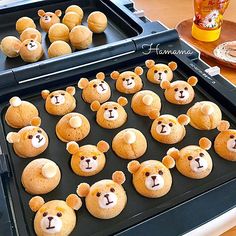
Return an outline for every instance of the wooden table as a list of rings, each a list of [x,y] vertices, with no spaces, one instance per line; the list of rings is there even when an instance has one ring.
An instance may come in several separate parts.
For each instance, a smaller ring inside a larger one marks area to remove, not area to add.
[[[193,0],[178,0],[180,1],[172,0],[134,0],[137,9],[141,9],[145,11],[146,16],[153,21],[158,20],[164,23],[167,27],[171,28],[175,28],[178,23],[186,19],[192,18],[194,14],[193,7]],[[219,66],[221,69],[221,74],[231,81],[232,83],[236,84],[236,70],[219,65],[215,61],[202,57],[203,60],[207,62],[211,66]],[[230,20],[236,22],[236,0],[231,0],[229,7],[224,15],[226,20]],[[232,32],[232,34],[234,33],[236,32]]]

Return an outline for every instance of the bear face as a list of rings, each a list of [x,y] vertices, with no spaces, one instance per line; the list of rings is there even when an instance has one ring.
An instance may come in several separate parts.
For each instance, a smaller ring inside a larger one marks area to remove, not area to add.
[[[104,153],[108,151],[109,149],[109,145],[107,142],[103,141],[99,141],[97,145],[86,145],[79,147],[79,145],[75,142],[69,142],[67,145],[67,151],[72,155],[71,162],[71,167],[75,174],[82,176],[92,176],[98,173],[104,168],[106,160]]]
[[[221,156],[223,158],[230,161],[236,161],[236,130],[230,129],[230,123],[227,121],[221,121],[217,128],[220,132],[215,139],[214,144],[214,148],[217,154]]]
[[[85,197],[86,207],[90,213],[95,217],[101,219],[110,219],[115,217],[120,214],[125,207],[127,201],[127,197],[124,189],[122,185],[125,181],[125,177],[124,173],[120,171],[115,171],[112,176],[112,180],[107,179],[96,182],[90,187],[87,183],[82,183],[78,186],[77,190],[77,194],[82,197]]]
[[[143,86],[142,80],[140,76],[141,75],[143,74],[143,69],[140,67],[136,67],[134,71],[135,72],[130,71],[126,71],[122,73],[120,73],[117,71],[113,71],[110,76],[114,80],[116,80],[116,88],[119,92],[127,94],[132,94],[137,92],[141,90]]]
[[[155,64],[155,61],[153,60],[147,60],[145,63],[148,69],[149,69],[147,73],[147,79],[152,83],[156,84],[160,84],[162,82],[160,81],[166,80],[171,81],[173,78],[173,71],[177,69],[177,65],[175,62],[171,62],[167,64],[169,65],[158,63],[160,64]]]
[[[213,164],[212,161],[211,157],[207,151],[205,151],[211,149],[211,142],[209,139],[205,138],[201,138],[199,141],[199,146],[193,145],[188,146],[181,149],[180,151],[174,148],[168,149],[170,150],[166,153],[174,159],[175,159],[176,163],[176,166],[179,172],[183,175],[190,178],[197,179],[201,179],[206,177],[211,173]]]
[[[48,90],[43,90],[41,93],[42,96],[45,101],[46,99],[45,106],[45,107],[48,113],[53,115],[57,115],[61,116],[71,112],[75,109],[76,105],[76,101],[74,97],[75,93],[75,87],[67,87],[66,90],[59,90],[51,92]]]
[[[184,126],[188,124],[190,121],[189,117],[183,114],[179,116],[177,118],[171,115],[164,115],[158,116],[158,112],[156,112],[153,110],[149,115],[151,119],[155,119],[154,120],[151,127],[151,133],[153,137],[153,138],[162,143],[168,144],[172,144],[180,142],[185,136],[186,134],[186,130]]]
[[[46,149],[48,145],[48,137],[46,133],[43,129],[39,127],[41,123],[41,119],[38,117],[34,117],[31,122],[31,126],[28,126],[21,129],[18,133],[14,132],[9,132],[6,138],[8,142],[13,144],[13,148],[15,152],[19,157],[28,158],[37,156],[46,150]]]
[[[102,127],[108,129],[112,129],[117,128],[121,126],[126,122],[127,118],[127,114],[123,107],[124,106],[128,103],[127,99],[123,97],[119,97],[121,98],[118,98],[117,102],[112,102],[110,101],[105,103],[101,105],[98,101],[95,101],[91,103],[90,107],[92,111],[97,111],[96,118],[97,123]]]
[[[105,81],[105,74],[101,72],[96,75],[96,79],[89,81],[85,78],[81,78],[79,82],[78,83],[78,87],[83,90],[82,93],[82,97],[84,101],[88,103],[92,103],[94,101],[98,101],[99,103],[103,103],[109,100],[111,96],[111,91],[110,87]]]
[[[179,105],[185,105],[191,103],[194,98],[195,94],[195,93],[192,87],[196,85],[198,80],[197,79],[197,78],[193,76],[189,78],[187,82],[185,81],[177,81],[170,83],[170,82],[166,80],[162,81],[160,85],[162,89],[165,89],[165,93],[164,94],[166,99],[171,103]]]
[[[40,10],[38,11],[38,15],[40,18],[40,25],[42,29],[46,32],[48,32],[50,27],[54,24],[59,23],[60,23],[60,18],[59,18],[62,14],[61,10],[56,10],[55,13],[51,12],[45,12],[44,10]]]
[[[38,235],[50,236],[51,235],[60,236],[69,235],[73,230],[76,224],[76,215],[74,211],[80,208],[82,204],[81,200],[78,196],[74,194],[70,194],[65,201],[61,200],[53,200],[45,203],[42,197],[36,196],[31,199],[29,203],[30,208],[33,212],[37,212],[34,218],[34,225],[35,233]]]

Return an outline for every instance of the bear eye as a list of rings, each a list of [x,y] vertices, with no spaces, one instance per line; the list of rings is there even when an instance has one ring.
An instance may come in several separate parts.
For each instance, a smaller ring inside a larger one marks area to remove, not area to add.
[[[186,88],[185,86],[184,90],[188,90],[187,86]]]
[[[162,122],[160,121],[158,121],[159,126]]]
[[[146,172],[145,175],[146,176],[148,177],[150,174],[149,172]]]
[[[201,153],[199,154],[201,158],[202,157],[204,156],[204,153]]]
[[[125,78],[121,79],[124,81],[125,81]]]
[[[172,127],[173,125],[173,123],[169,123],[169,126]]]
[[[116,110],[119,108],[115,107],[113,108]]]
[[[27,45],[29,44],[25,44],[25,47],[29,46]]]
[[[234,139],[234,135],[230,135],[230,139]]]
[[[52,18],[52,16],[49,17]]]
[[[159,71],[155,70],[154,69],[154,73],[157,73]]]
[[[98,86],[95,84],[92,86],[95,88]]]
[[[159,170],[158,174],[161,175],[163,175],[163,171]]]
[[[42,130],[39,130],[36,132],[41,133],[42,133]]]
[[[165,70],[164,73],[168,73],[168,70]]]
[[[101,81],[101,83],[104,83],[104,81]]]
[[[95,156],[93,156],[93,159],[96,160],[98,158]]]
[[[65,96],[65,93],[61,93],[62,96]]]
[[[85,160],[83,159],[86,157],[82,156],[80,158],[81,160]]]
[[[132,77],[130,78],[133,80],[136,78]]]
[[[104,110],[108,110],[108,108],[104,108]]]
[[[55,95],[51,95],[50,98],[53,98],[54,96]]]
[[[101,193],[99,192],[97,192],[96,196],[99,197],[101,196]]]
[[[28,135],[28,139],[32,139],[33,137],[33,135]]]
[[[191,156],[189,156],[188,159],[190,161],[194,158]]]
[[[59,211],[57,214],[58,217],[61,217],[62,215],[61,211],[60,213]]]
[[[174,91],[177,92],[178,90],[178,88],[175,88]]]
[[[114,188],[110,188],[111,193],[112,192],[115,192],[115,189]]]
[[[30,42],[35,42],[32,40],[30,40]]]
[[[48,214],[48,212],[44,212],[43,215],[43,217],[46,217]]]

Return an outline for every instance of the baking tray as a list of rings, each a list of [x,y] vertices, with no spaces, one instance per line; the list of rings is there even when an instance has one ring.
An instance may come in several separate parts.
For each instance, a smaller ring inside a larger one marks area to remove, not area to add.
[[[128,198],[128,202],[126,207],[120,215],[113,219],[107,220],[100,220],[93,217],[88,213],[84,204],[77,214],[77,224],[72,235],[111,235],[122,231],[152,217],[164,212],[169,209],[210,190],[236,177],[236,164],[222,159],[216,154],[212,147],[209,152],[213,160],[214,165],[213,170],[209,176],[201,180],[193,180],[183,176],[175,169],[171,170],[173,181],[173,185],[169,193],[164,197],[157,199],[149,199],[141,196],[137,193],[132,185],[131,178],[131,174],[127,170],[128,161],[121,159],[115,155],[111,149],[106,155],[107,159],[106,165],[103,171],[92,177],[80,177],[74,174],[70,166],[70,157],[65,148],[65,144],[58,140],[55,134],[55,126],[60,117],[52,116],[47,113],[44,108],[44,101],[40,95],[40,87],[33,89],[25,94],[22,98],[33,103],[38,107],[42,121],[42,126],[49,135],[50,143],[48,149],[37,158],[44,157],[51,159],[57,163],[62,171],[62,178],[59,186],[52,192],[43,196],[46,202],[53,199],[65,199],[69,193],[74,193],[78,184],[82,182],[88,182],[90,185],[99,180],[106,178],[110,178],[113,172],[117,170],[123,170],[127,179],[124,185]],[[107,63],[101,63],[100,68],[92,71],[87,66],[87,72],[85,71],[69,78],[64,77],[63,82],[59,85],[55,83],[43,88],[53,90],[63,88],[69,85],[75,85],[81,76],[93,79],[98,71],[102,71],[106,73],[108,82],[112,89],[112,100],[115,100],[122,95],[128,98],[129,103],[125,108],[128,114],[128,120],[126,124],[119,128],[114,130],[106,130],[97,125],[95,118],[95,113],[91,111],[88,104],[84,103],[81,97],[81,92],[78,88],[75,96],[77,101],[77,106],[75,111],[83,114],[89,119],[91,126],[91,131],[89,135],[79,143],[80,145],[89,144],[96,144],[99,140],[103,139],[111,143],[112,138],[121,130],[130,127],[137,128],[146,136],[148,143],[148,149],[145,155],[139,159],[141,162],[150,159],[161,160],[165,155],[167,150],[171,147],[181,148],[187,145],[198,144],[199,138],[205,136],[213,141],[217,134],[217,130],[207,131],[200,131],[193,128],[189,125],[186,127],[187,131],[187,135],[181,143],[173,145],[167,145],[159,143],[152,138],[149,132],[152,122],[149,118],[142,117],[133,113],[130,107],[130,102],[133,95],[124,95],[118,92],[114,88],[114,81],[108,77],[113,70],[123,71],[128,70],[132,70],[138,65],[144,67],[144,74],[141,76],[144,84],[144,89],[149,89],[157,93],[160,97],[162,101],[162,107],[161,114],[169,113],[176,116],[185,113],[191,105],[198,101],[206,100],[210,100],[214,102],[221,108],[224,118],[230,122],[232,128],[236,128],[235,117],[227,110],[223,106],[221,97],[217,95],[214,99],[214,89],[205,85],[205,80],[199,77],[199,83],[195,88],[196,96],[194,100],[191,104],[184,106],[179,106],[168,103],[163,96],[163,92],[158,85],[155,85],[147,81],[144,63],[147,58],[153,58],[156,62],[167,63],[171,60],[175,60],[178,64],[178,68],[174,73],[175,80],[179,79],[185,80],[192,75],[197,75],[194,71],[185,68],[187,66],[176,57],[163,56],[152,54],[147,57],[143,56],[136,57],[128,63],[118,63],[112,66]],[[33,223],[34,213],[29,209],[28,204],[31,195],[25,192],[21,184],[20,178],[24,167],[33,159],[24,159],[17,157],[13,151],[12,146],[4,142],[3,149],[6,156],[9,161],[12,177],[9,183],[9,191],[12,201],[16,223],[20,235],[34,235]],[[8,127],[4,120],[4,115],[8,104],[6,102],[1,104],[1,121],[2,129],[0,133],[1,140],[4,140],[5,135],[14,129]]]

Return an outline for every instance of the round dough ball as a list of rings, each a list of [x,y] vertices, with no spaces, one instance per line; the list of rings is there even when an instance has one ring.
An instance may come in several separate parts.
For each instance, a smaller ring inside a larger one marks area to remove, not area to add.
[[[68,12],[68,14],[67,12],[63,18],[62,23],[66,25],[69,29],[71,31],[76,25],[80,25],[81,23],[81,19],[79,15],[77,13],[73,12]]]
[[[77,49],[85,49],[89,47],[92,43],[92,38],[93,34],[87,27],[80,25],[79,26],[75,26],[71,31],[69,35],[70,40],[72,45]]]
[[[100,33],[104,32],[107,26],[107,18],[105,14],[99,11],[94,11],[96,12],[92,12],[88,17],[88,21],[87,19],[89,29],[93,32],[96,33]]]
[[[80,17],[80,19],[81,23],[84,15],[84,14],[82,9],[77,5],[72,5],[70,6],[66,9],[65,13],[72,12],[73,12],[77,13]]]
[[[72,53],[71,46],[70,48],[69,44],[63,41],[56,41],[52,43],[48,49],[48,55],[50,58],[55,57],[56,57]]]
[[[13,36],[8,36],[2,39],[0,47],[1,47],[1,51],[8,57],[13,58],[19,56],[19,52],[16,51],[13,46],[15,44],[20,44],[21,42],[20,40]]]
[[[22,42],[26,40],[27,39],[31,39],[32,37],[32,35],[36,35],[36,36],[35,40],[39,42],[40,44],[42,41],[42,36],[40,32],[36,29],[32,28],[28,28],[26,29],[21,33],[20,38],[20,39]]]
[[[49,30],[48,35],[50,42],[53,43],[55,41],[61,40],[62,41],[69,42],[69,28],[65,25],[61,23],[57,23],[53,25],[52,25]]]
[[[26,28],[32,28],[36,29],[36,26],[34,22],[31,18],[27,17],[22,17],[18,19],[16,23],[16,29],[20,35]]]

